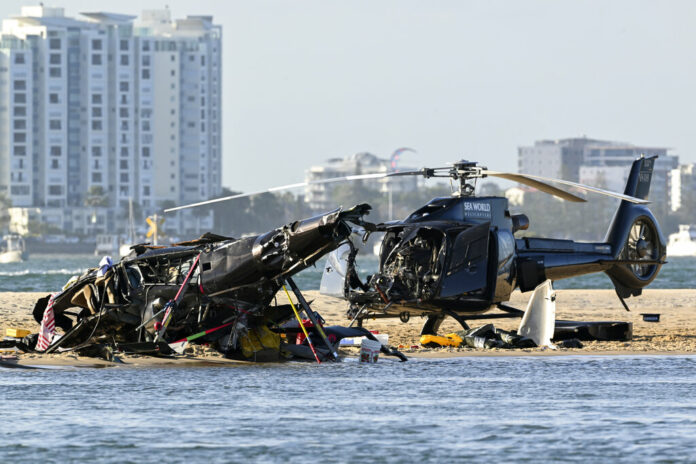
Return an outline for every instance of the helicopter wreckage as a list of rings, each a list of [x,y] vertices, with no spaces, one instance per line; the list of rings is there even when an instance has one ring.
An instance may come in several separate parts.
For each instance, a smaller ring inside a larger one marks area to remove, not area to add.
[[[227,357],[250,360],[280,360],[293,357],[321,360],[338,359],[337,344],[342,338],[361,336],[376,340],[370,332],[362,328],[324,327],[322,317],[311,309],[292,279],[293,275],[311,265],[346,239],[353,227],[366,225],[362,218],[371,208],[362,204],[345,211],[340,209],[308,219],[294,222],[261,235],[239,239],[209,234],[192,241],[179,243],[169,247],[134,245],[130,254],[116,264],[104,259],[100,268],[92,269],[67,284],[63,291],[40,299],[32,311],[37,322],[42,322],[47,308],[51,308],[55,322],[66,334],[53,340],[44,351],[48,353],[67,349],[81,354],[107,357],[112,351],[165,355],[195,339],[197,343],[207,343]],[[299,308],[293,303],[282,305],[272,304],[278,291],[290,285],[297,299]],[[300,331],[305,331],[305,344],[295,345],[281,343],[281,333],[293,340]],[[400,352],[382,345],[382,353],[406,359]],[[307,319],[299,322],[302,311]]]
[[[107,262],[69,283],[61,292],[38,300],[33,315],[39,323],[49,307],[65,334],[48,345],[46,352],[69,349],[84,353],[112,349],[129,352],[164,353],[193,341],[208,343],[226,356],[244,359],[278,359],[291,356],[319,360],[338,359],[337,346],[342,337],[361,336],[376,340],[362,325],[364,318],[397,317],[406,323],[413,314],[426,317],[421,335],[435,334],[445,317],[452,317],[468,330],[467,320],[524,316],[524,311],[507,306],[512,290],[531,291],[550,281],[603,271],[609,276],[623,305],[628,297],[637,296],[654,280],[665,261],[665,240],[654,216],[646,206],[655,157],[640,158],[633,163],[623,195],[563,180],[488,170],[465,160],[450,167],[381,174],[356,175],[289,186],[404,175],[458,179],[461,189],[451,197],[435,198],[403,220],[376,225],[363,220],[371,206],[363,204],[291,223],[258,236],[238,239],[210,234],[168,247],[134,246],[130,255],[115,264]],[[475,180],[488,176],[500,177],[529,185],[568,201],[586,201],[580,197],[545,183],[551,181],[622,200],[603,242],[592,243],[542,238],[516,238],[514,234],[530,226],[525,214],[511,214],[505,197],[475,197]],[[326,327],[292,280],[292,276],[329,254],[322,281],[322,293],[343,296],[349,303],[350,327]],[[349,237],[359,230],[365,239],[373,232],[383,232],[378,272],[361,282],[354,267],[357,250]],[[280,342],[304,330],[309,327],[304,343],[294,345]],[[169,211],[261,193],[257,191],[174,208]],[[273,303],[281,288],[286,292],[291,304],[279,305]],[[406,359],[399,352],[383,344],[380,351]],[[300,308],[293,303],[286,286],[290,285]],[[497,314],[484,314],[497,308]]]

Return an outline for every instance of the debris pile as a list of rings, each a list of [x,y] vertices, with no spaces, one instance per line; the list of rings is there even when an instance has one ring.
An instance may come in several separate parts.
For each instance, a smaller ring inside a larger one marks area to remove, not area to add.
[[[432,348],[450,347],[457,348],[467,347],[477,349],[489,349],[496,348],[503,349],[532,348],[538,346],[536,342],[530,338],[520,336],[516,330],[508,331],[497,328],[492,324],[487,324],[482,326],[468,330],[464,330],[442,336],[432,335],[424,335],[419,339],[422,346]],[[615,321],[595,322],[555,321],[555,328],[552,340],[561,348],[583,348],[581,341],[628,341],[632,339],[632,323]]]
[[[453,347],[455,348],[466,347],[477,349],[486,349],[499,348],[503,349],[524,348],[532,348],[538,346],[532,339],[524,337],[518,335],[516,331],[507,331],[495,328],[494,324],[487,324],[480,327],[448,334],[444,337],[429,335],[423,335],[420,340],[421,345],[431,348],[440,347]]]

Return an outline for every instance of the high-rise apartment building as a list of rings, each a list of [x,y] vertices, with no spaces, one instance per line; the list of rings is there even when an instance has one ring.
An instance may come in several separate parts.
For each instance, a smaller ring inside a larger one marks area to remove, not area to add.
[[[148,214],[164,206],[199,201],[219,194],[221,189],[221,27],[213,24],[211,16],[190,16],[185,19],[172,20],[169,10],[144,11],[139,21],[135,16],[102,12],[82,13],[81,19],[65,18],[63,8],[22,7],[21,15],[3,20],[0,48],[0,192],[8,196],[15,207],[40,208],[43,217],[64,230],[84,232],[119,230],[130,198]],[[211,217],[194,217],[190,211],[167,219],[167,227],[179,234],[188,234],[211,226]]]

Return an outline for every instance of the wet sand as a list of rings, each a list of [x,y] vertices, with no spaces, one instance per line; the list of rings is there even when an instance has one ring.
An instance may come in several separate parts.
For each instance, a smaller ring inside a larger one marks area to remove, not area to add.
[[[558,319],[586,321],[625,321],[633,323],[633,340],[628,342],[583,342],[584,348],[551,350],[547,349],[481,350],[466,348],[430,349],[419,347],[420,329],[425,319],[413,316],[407,324],[395,319],[365,320],[364,327],[389,335],[389,344],[398,347],[409,356],[430,357],[475,356],[581,355],[696,354],[696,289],[672,290],[647,290],[640,297],[627,300],[631,311],[626,313],[613,290],[557,290],[556,311]],[[31,314],[34,303],[44,293],[26,293],[0,292],[0,334],[4,336],[6,328],[24,328],[36,333],[39,328]],[[224,359],[211,349],[196,346],[194,354],[187,357],[174,359],[139,356],[119,356],[127,366],[173,366],[242,365],[248,363]],[[340,299],[321,295],[316,291],[309,291],[304,293],[314,309],[320,312],[329,325],[346,325],[350,322],[346,317],[347,303]],[[94,358],[79,357],[71,353],[52,355],[20,354],[21,363],[29,365],[51,364],[55,365],[110,366],[119,365]],[[503,329],[517,329],[519,319],[495,319],[483,321],[471,321],[472,328],[490,322]],[[515,292],[509,304],[524,310],[531,293],[522,294]],[[456,322],[448,317],[439,329],[441,335],[462,329]],[[640,313],[660,313],[660,323],[644,322]],[[344,349],[347,355],[358,353],[355,348]],[[278,294],[278,303],[286,302],[285,295]]]

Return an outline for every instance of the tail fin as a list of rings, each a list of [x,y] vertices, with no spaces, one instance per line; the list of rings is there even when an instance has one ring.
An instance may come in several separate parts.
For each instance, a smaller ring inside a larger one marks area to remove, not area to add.
[[[618,295],[623,298],[640,295],[643,287],[647,286],[657,275],[666,255],[666,242],[657,221],[647,206],[626,201],[622,201],[614,216],[605,238],[605,242],[611,245],[612,253],[617,263],[606,271],[614,284]],[[656,156],[636,159],[631,167],[624,194],[647,200]]]
[[[647,200],[650,188],[651,179],[655,161],[658,156],[653,156],[646,158],[642,157],[635,160],[631,168],[624,194],[632,196],[641,199]]]

